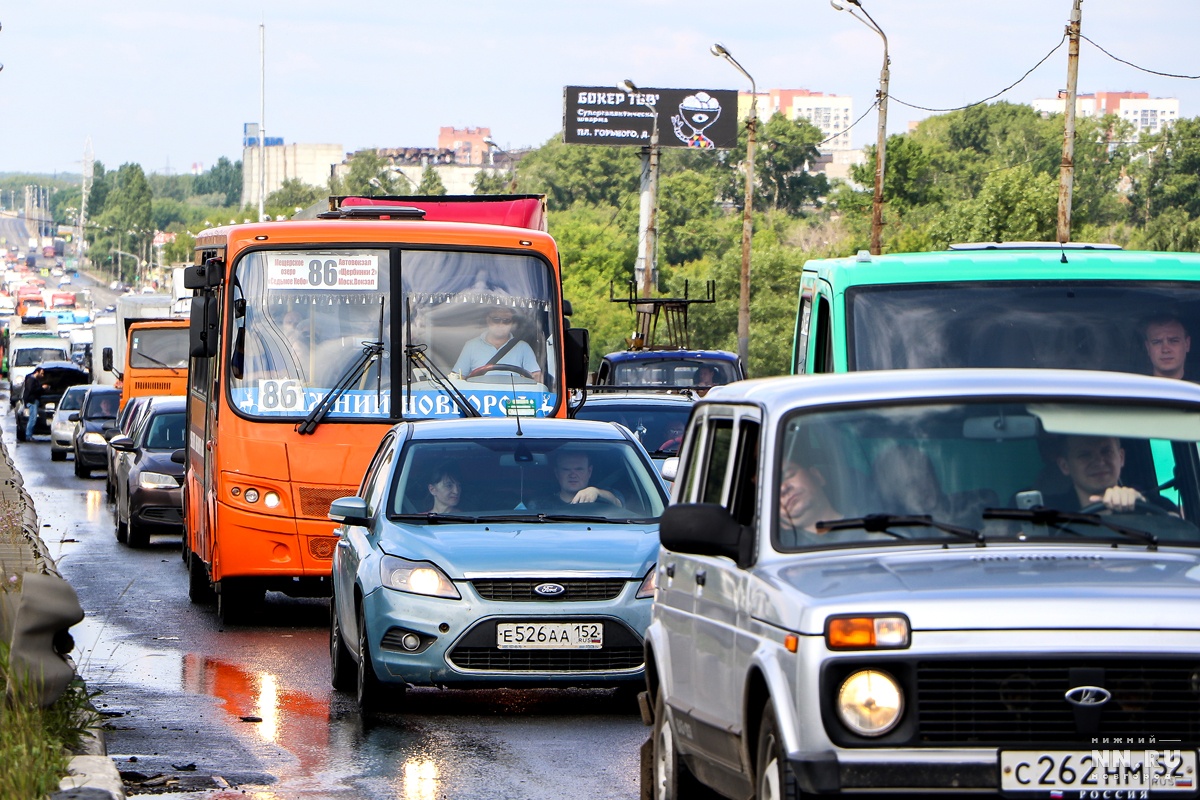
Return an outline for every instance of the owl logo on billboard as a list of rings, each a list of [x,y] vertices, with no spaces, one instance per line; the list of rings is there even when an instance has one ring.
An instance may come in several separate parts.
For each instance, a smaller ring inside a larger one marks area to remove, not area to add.
[[[676,137],[689,148],[714,149],[717,145],[703,132],[717,120],[721,112],[720,103],[706,92],[701,91],[686,97],[679,104],[679,114],[671,117]]]

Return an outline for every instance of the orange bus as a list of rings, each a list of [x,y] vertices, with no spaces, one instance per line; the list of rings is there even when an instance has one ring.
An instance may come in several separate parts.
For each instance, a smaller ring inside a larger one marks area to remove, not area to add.
[[[558,252],[545,227],[545,198],[537,196],[331,199],[331,210],[314,220],[242,224],[206,230],[197,237],[195,265],[185,271],[185,287],[192,289],[184,553],[189,572],[189,595],[195,603],[215,600],[221,620],[234,621],[252,614],[268,589],[296,596],[326,596],[335,538],[326,513],[333,499],[355,494],[384,431],[400,420],[489,415],[566,417],[568,390],[584,386],[587,372],[587,332],[566,325]],[[495,318],[512,334],[483,364],[475,364]]]
[[[136,319],[129,322],[125,350],[124,372],[119,374],[122,390],[120,405],[122,410],[131,398],[140,396],[169,395],[184,396],[187,392],[190,338],[189,334],[190,324],[187,318],[173,319]],[[104,348],[102,354],[102,366],[107,371],[114,372],[112,348]]]

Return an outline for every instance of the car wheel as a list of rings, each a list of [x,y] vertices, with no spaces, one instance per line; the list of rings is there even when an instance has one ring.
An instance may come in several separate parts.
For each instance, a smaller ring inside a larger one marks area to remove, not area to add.
[[[119,543],[128,544],[128,527],[121,520],[118,512],[114,508],[114,522],[116,539]]]
[[[52,461],[59,462],[66,460],[66,452],[62,450],[54,449],[52,448],[50,452],[50,457]]]
[[[111,480],[106,475],[106,498],[108,502],[115,502],[115,487]]]
[[[127,525],[128,546],[135,548],[144,548],[149,545],[150,537],[148,530],[143,526],[135,524],[131,517]]]
[[[768,700],[763,711],[759,732],[755,773],[756,787],[755,800],[801,800],[802,796],[794,775],[788,765],[782,747],[772,701]]]
[[[346,646],[338,620],[336,596],[330,596],[330,625],[329,638],[331,683],[334,689],[347,692],[355,691],[357,686],[357,677],[355,665]]]
[[[357,640],[359,656],[357,666],[357,682],[356,699],[360,711],[365,717],[378,713],[398,710],[405,690],[403,686],[393,688],[380,681],[375,670],[368,643],[367,628],[364,611],[359,604],[357,617],[358,621],[358,635]]]
[[[206,567],[202,559],[193,552],[188,551],[189,555],[187,559],[188,573],[188,588],[189,600],[194,604],[211,604],[216,601],[216,596],[211,585]]]
[[[76,454],[74,465],[74,474],[80,478],[90,478],[91,474],[91,469],[85,466],[81,461],[78,454]]]
[[[18,442],[23,442],[27,441],[25,425],[18,416],[16,420],[16,438]]]
[[[719,798],[718,794],[700,783],[693,775],[681,758],[674,743],[674,732],[667,719],[663,688],[660,682],[655,697],[654,722],[652,743],[653,751],[653,784],[650,795],[655,800],[689,800],[693,798]]]
[[[264,588],[252,579],[246,578],[225,578],[220,581],[220,588],[216,595],[217,615],[224,624],[241,624],[251,619],[259,609],[263,601]]]

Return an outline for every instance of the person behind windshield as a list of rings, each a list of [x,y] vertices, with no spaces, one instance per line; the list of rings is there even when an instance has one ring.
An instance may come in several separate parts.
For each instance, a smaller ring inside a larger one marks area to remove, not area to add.
[[[890,514],[928,516],[937,521],[978,526],[980,519],[979,514],[984,507],[997,505],[996,492],[989,490],[974,490],[961,492],[951,496],[943,490],[932,461],[928,455],[918,447],[907,444],[894,444],[883,449],[874,458],[872,468],[877,493],[881,503],[880,512]]]
[[[433,504],[428,513],[444,514],[456,511],[461,499],[461,491],[462,483],[461,478],[456,468],[449,464],[444,464],[437,467],[431,475],[428,487],[429,494],[433,497]]]
[[[826,478],[818,467],[801,465],[796,460],[788,459],[782,465],[779,494],[779,512],[781,533],[786,536],[789,531],[798,539],[824,535],[816,531],[817,521],[836,520],[843,516],[835,507],[828,495]]]
[[[718,376],[717,369],[711,365],[702,365],[696,369],[693,379],[693,385],[701,390],[697,393],[703,396],[707,394],[708,389],[718,384]]]
[[[493,365],[507,365],[520,368],[536,383],[541,383],[542,374],[534,352],[527,342],[515,338],[513,332],[520,320],[511,308],[493,307],[487,312],[483,333],[465,343],[460,354],[451,371],[455,375],[468,379],[493,371],[486,368]]]
[[[1161,314],[1148,320],[1143,329],[1145,348],[1151,364],[1153,376],[1175,379],[1185,379],[1185,371],[1187,356],[1190,351],[1190,337],[1185,327],[1179,318],[1172,314]]]
[[[555,454],[553,461],[554,474],[558,485],[558,492],[543,497],[537,504],[539,508],[592,503],[604,503],[623,508],[623,502],[614,492],[591,485],[593,468],[587,453],[576,451],[561,451]]]
[[[1109,512],[1132,512],[1138,502],[1149,503],[1172,513],[1178,511],[1173,504],[1155,493],[1148,496],[1133,487],[1120,485],[1122,471],[1125,461],[1125,452],[1118,437],[1100,436],[1068,435],[1054,442],[1057,446],[1055,462],[1063,475],[1070,479],[1072,486],[1067,492],[1043,496],[1043,505],[1057,510],[1074,512],[1101,502]]]
[[[667,430],[667,439],[657,448],[657,452],[673,452],[677,451],[681,444],[685,426],[682,421],[669,423]]]
[[[116,418],[119,403],[117,396],[106,393],[100,397],[98,405],[89,417],[95,419]]]

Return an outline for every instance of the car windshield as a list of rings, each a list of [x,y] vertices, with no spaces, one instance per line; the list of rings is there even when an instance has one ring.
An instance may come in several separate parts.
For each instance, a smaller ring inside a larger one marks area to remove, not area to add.
[[[81,407],[83,398],[87,388],[81,388],[79,389],[68,389],[63,395],[58,405],[58,409],[64,411],[78,411]]]
[[[82,415],[83,419],[99,419],[116,418],[118,411],[120,392],[90,392],[85,400]]]
[[[686,403],[660,404],[632,402],[613,403],[593,400],[586,403],[575,415],[577,419],[583,419],[618,423],[628,428],[652,456],[663,457],[674,455],[678,452],[684,429],[691,411],[691,405]]]
[[[576,519],[599,522],[649,521],[661,516],[666,498],[658,480],[635,447],[628,441],[537,439],[526,436],[503,439],[412,441],[405,448],[393,482],[388,507],[390,516],[432,522],[441,517],[462,521],[504,520],[538,522]],[[593,502],[570,502],[577,497]]]
[[[144,448],[148,450],[174,450],[184,447],[184,442],[186,417],[183,412],[171,412],[157,414],[149,420],[144,444]]]
[[[1092,541],[1200,546],[1200,452],[1200,421],[1195,413],[1172,408],[1093,403],[974,403],[907,405],[798,413],[786,422],[773,490],[774,542],[781,551],[847,544],[901,544],[912,540],[969,542],[1038,539],[1066,543]],[[1112,486],[1130,487],[1136,493],[1128,506],[1107,507],[1099,501]]]
[[[58,360],[67,360],[67,354],[64,348],[36,348],[32,347],[17,349],[13,355],[13,366],[20,367],[34,366],[45,361]]]
[[[914,284],[852,287],[846,291],[850,370],[982,367],[1024,367],[1104,370],[1154,374],[1152,341],[1168,342],[1173,335],[1190,342],[1189,332],[1200,331],[1200,292],[1195,283],[1074,281],[1007,282]]]
[[[650,386],[703,387],[727,384],[737,379],[732,361],[698,357],[673,357],[669,358],[633,359],[614,364],[611,382],[616,385],[645,385]]]

